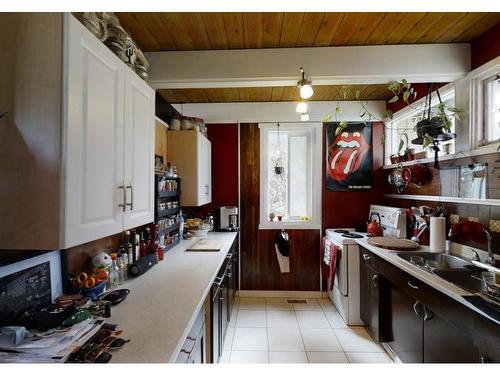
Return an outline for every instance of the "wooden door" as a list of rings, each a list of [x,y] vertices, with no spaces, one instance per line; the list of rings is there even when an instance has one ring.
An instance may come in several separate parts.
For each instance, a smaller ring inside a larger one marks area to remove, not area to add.
[[[439,315],[427,307],[424,307],[424,354],[423,352],[424,363],[470,363],[479,362],[480,355],[478,349],[474,347],[473,337],[471,332],[455,325],[448,320],[446,316]],[[448,314],[454,314],[451,309]]]
[[[125,65],[115,55],[72,16],[68,16],[65,33],[67,39],[65,44],[64,63],[66,72],[64,76],[65,98],[65,108],[63,133],[64,197],[64,223],[65,231],[63,247],[67,248],[111,235],[123,230],[123,204],[124,192],[123,188],[124,176],[123,154],[124,130],[123,116],[124,108],[124,85]]]
[[[152,222],[154,218],[154,140],[155,133],[154,129],[154,111],[155,95],[154,90],[141,79],[131,70],[126,67],[125,80],[125,145],[124,149],[125,161],[125,187],[127,200],[124,221],[124,229],[128,229]]]
[[[423,363],[423,305],[412,297],[399,288],[394,285],[390,285],[390,292],[390,340],[388,343],[397,356],[405,363]]]

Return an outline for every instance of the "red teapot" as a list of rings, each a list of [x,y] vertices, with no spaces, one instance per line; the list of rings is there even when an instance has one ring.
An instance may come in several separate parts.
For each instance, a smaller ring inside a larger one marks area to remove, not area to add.
[[[370,215],[370,219],[367,223],[367,235],[371,237],[378,236],[383,236],[383,228],[381,224],[380,225],[381,220],[380,215],[377,213],[373,213]],[[378,221],[373,218],[375,217],[373,216],[378,217]]]

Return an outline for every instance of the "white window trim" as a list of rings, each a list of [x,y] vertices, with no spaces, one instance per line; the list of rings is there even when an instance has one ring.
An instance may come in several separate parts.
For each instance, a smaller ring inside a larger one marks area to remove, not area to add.
[[[424,107],[425,103],[427,97],[425,96],[412,103],[412,106],[417,106],[421,108],[417,110],[408,106],[400,110],[393,114],[393,119],[390,121],[389,126],[392,127],[394,122],[398,122],[412,117],[421,113]],[[455,87],[452,82],[439,89],[439,90],[442,101],[444,102],[452,96],[456,96],[456,91]],[[431,107],[435,106],[439,103],[439,99],[434,91],[432,94]],[[384,165],[391,165],[388,159],[387,151],[384,142]]]
[[[311,217],[312,221],[281,221],[269,222],[267,198],[268,170],[267,156],[262,158],[263,150],[267,150],[268,138],[268,132],[277,130],[277,123],[271,123],[259,124],[260,134],[260,151],[259,155],[260,163],[260,196],[259,229],[321,229],[321,213],[322,163],[322,123],[315,122],[313,123],[289,123],[280,125],[282,130],[303,130],[307,128],[315,128],[311,137],[312,163],[312,176],[311,181],[312,203],[311,207],[312,211]]]
[[[494,75],[500,73],[500,57],[498,57],[493,60],[476,69],[469,74],[470,84],[470,103],[469,140],[469,145],[471,149],[480,150],[484,150],[484,153],[496,152],[496,150],[500,142],[494,142],[484,145],[483,146],[484,134],[484,81]]]

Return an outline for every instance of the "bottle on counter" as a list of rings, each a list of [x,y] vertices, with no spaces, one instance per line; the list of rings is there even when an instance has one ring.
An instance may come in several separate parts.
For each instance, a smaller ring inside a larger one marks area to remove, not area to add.
[[[127,254],[128,261],[128,265],[131,265],[133,262],[133,247],[131,241],[131,232],[127,230],[126,232],[125,230],[125,238],[123,246],[125,254]]]
[[[129,264],[128,255],[127,253],[123,253],[118,259],[119,278],[119,282],[120,284],[124,282],[128,279],[128,268]]]
[[[182,213],[182,210],[180,210],[179,213],[179,218],[178,216],[179,224],[179,233],[182,240],[184,237],[184,230],[185,222],[184,217]]]
[[[140,246],[139,244],[140,250],[140,258],[141,258],[147,255],[147,247],[144,238],[144,233],[141,233],[140,238]]]
[[[120,273],[117,263],[117,255],[115,254],[111,254],[112,262],[110,269],[109,277],[110,285],[109,285],[111,290],[112,289],[118,286],[120,281],[119,278],[119,271]]]
[[[138,250],[139,243],[138,242],[136,232],[135,230],[131,230],[130,233],[130,240],[132,249],[131,254],[131,258],[129,253],[129,265],[130,265],[137,261],[139,253]]]

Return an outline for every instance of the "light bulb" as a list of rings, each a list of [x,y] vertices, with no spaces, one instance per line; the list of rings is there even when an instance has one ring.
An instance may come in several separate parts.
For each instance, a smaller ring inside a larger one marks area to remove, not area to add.
[[[301,116],[301,121],[308,121],[309,119],[309,115],[306,111],[306,113],[302,113]]]
[[[302,114],[307,112],[308,110],[308,106],[306,102],[302,101],[298,103],[297,102],[296,112],[300,113]]]
[[[310,98],[313,94],[313,89],[311,85],[309,84],[305,84],[300,87],[300,96],[302,99],[306,99]]]

